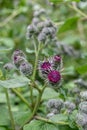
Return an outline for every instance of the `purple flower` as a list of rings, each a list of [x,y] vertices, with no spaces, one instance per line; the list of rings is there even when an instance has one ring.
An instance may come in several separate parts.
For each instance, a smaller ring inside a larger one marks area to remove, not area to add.
[[[41,69],[45,71],[51,68],[51,63],[48,61],[44,62],[41,64]]]
[[[39,71],[40,77],[45,78],[46,78],[48,73],[52,70],[52,63],[50,61],[46,60],[45,60],[39,63]]]
[[[61,62],[61,57],[59,55],[55,55],[53,58],[55,62]]]
[[[56,84],[57,83],[61,80],[61,76],[59,71],[55,70],[51,70],[53,71],[49,72],[47,77],[50,84],[51,83]]]
[[[63,66],[62,60],[61,56],[57,55],[55,55],[52,59],[52,61],[54,65],[54,69],[59,70],[61,70]]]

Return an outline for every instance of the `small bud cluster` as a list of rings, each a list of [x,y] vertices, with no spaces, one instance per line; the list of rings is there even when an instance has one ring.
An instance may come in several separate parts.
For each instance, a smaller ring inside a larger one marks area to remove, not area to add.
[[[67,101],[64,102],[64,108],[68,111],[66,112],[71,113],[74,109],[75,111],[76,106],[73,102]]]
[[[77,116],[76,122],[79,126],[83,128],[83,130],[86,130],[87,128],[87,91],[83,91],[85,92],[81,92],[80,94],[82,102],[79,104],[79,108]]]
[[[40,61],[39,64],[39,68],[38,66],[39,72],[40,77],[46,80],[48,82],[46,83],[50,83],[48,84],[52,86],[55,88],[56,86],[56,88],[60,86],[61,80],[61,75],[60,71],[62,68],[62,64],[61,66],[62,62],[62,58],[58,55],[56,55],[48,59],[43,60],[45,61]]]
[[[44,20],[46,21],[41,20],[39,16],[44,13],[45,13],[45,10],[42,9],[34,12],[34,16],[31,23],[27,28],[27,34],[26,32],[27,39],[29,39],[33,37],[36,37],[37,38],[39,42],[44,42],[48,39],[52,39],[51,40],[55,38],[56,36],[56,28],[50,19]]]
[[[84,92],[80,92],[80,96],[82,100],[87,101],[87,91],[82,91]]]
[[[8,71],[16,69],[15,68],[15,66],[11,63],[6,63],[3,67],[4,69]]]
[[[29,63],[28,62],[24,53],[22,52],[24,51],[19,50],[15,50],[12,56],[12,59],[14,64],[19,71],[20,69],[20,71],[23,75],[28,76],[32,74],[32,65]]]
[[[50,99],[47,103],[47,107],[48,115],[47,116],[48,118],[56,114],[60,113],[61,110],[63,106],[63,101],[60,99]]]

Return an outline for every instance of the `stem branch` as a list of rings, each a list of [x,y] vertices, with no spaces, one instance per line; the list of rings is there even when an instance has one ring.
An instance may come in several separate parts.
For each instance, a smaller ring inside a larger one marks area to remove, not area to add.
[[[54,122],[50,120],[39,116],[35,116],[35,119],[44,121],[45,122],[53,124],[64,125],[70,125],[68,124],[70,123],[61,121],[55,122]]]
[[[27,100],[20,94],[22,93],[19,93],[16,89],[12,88],[12,91],[24,102],[31,110],[31,107]]]
[[[9,112],[11,123],[13,130],[17,130],[15,128],[15,125],[13,115],[11,109],[10,101],[8,91],[6,88],[5,91],[7,102]]]

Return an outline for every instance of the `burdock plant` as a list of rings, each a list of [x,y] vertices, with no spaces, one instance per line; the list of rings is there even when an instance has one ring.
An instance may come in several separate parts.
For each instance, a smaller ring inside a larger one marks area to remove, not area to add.
[[[73,113],[73,112],[76,107],[74,103],[68,102],[64,102],[62,98],[61,100],[61,95],[54,98],[50,99],[43,104],[43,96],[46,92],[47,87],[49,87],[54,93],[56,92],[57,93],[62,87],[62,83],[63,75],[62,77],[63,65],[62,56],[58,54],[53,55],[49,57],[41,57],[42,51],[46,46],[47,48],[49,44],[48,43],[55,41],[56,35],[57,30],[53,22],[49,19],[45,20],[41,20],[38,14],[36,13],[30,25],[28,25],[27,29],[26,36],[28,40],[32,41],[34,53],[35,55],[34,60],[35,58],[34,64],[31,64],[27,57],[23,51],[19,49],[15,50],[12,55],[12,64],[6,64],[4,67],[4,69],[9,70],[13,69],[13,65],[16,69],[15,75],[18,76],[22,75],[23,79],[19,79],[18,77],[17,81],[19,86],[17,87],[20,87],[19,82],[20,82],[22,87],[22,83],[24,86],[27,80],[28,82],[26,86],[29,86],[30,97],[28,102],[21,93],[14,88],[12,88],[12,91],[28,106],[30,113],[27,118],[22,124],[19,128],[18,130],[29,130],[27,129],[27,125],[31,124],[33,121],[37,121],[38,120],[49,124],[50,123],[55,130],[56,126],[56,124],[59,125],[69,125],[68,119],[69,114]],[[5,89],[6,97],[10,115],[12,127],[13,130],[16,130],[16,127],[13,114],[11,108],[9,95],[7,89]],[[41,115],[39,111],[41,111],[40,105],[45,105],[46,110],[45,114]],[[50,119],[54,116],[58,116],[58,121],[56,122],[54,122]],[[35,95],[36,90],[38,93]],[[49,93],[48,91],[48,96],[50,96]],[[14,84],[12,85],[15,85],[15,81]],[[65,109],[65,110],[63,109],[64,107]],[[68,110],[68,111],[66,110],[67,108]],[[31,129],[33,128],[28,129],[30,130]]]

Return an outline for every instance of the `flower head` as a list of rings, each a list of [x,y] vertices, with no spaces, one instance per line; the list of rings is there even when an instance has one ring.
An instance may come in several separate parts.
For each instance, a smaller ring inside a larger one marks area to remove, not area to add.
[[[22,62],[25,61],[25,58],[20,56],[15,56],[13,60],[14,65],[18,68],[19,68]]]
[[[51,69],[52,71],[52,63],[50,61],[46,60],[43,61],[39,63],[39,67],[40,77],[45,78],[47,77],[47,75],[50,71]]]
[[[3,66],[5,70],[9,71],[15,69],[15,66],[11,63],[7,63]]]
[[[52,59],[52,61],[54,65],[54,69],[61,70],[63,66],[63,64],[62,59],[60,55],[55,55]]]
[[[55,62],[61,62],[61,57],[58,55],[56,55],[53,57]]]
[[[58,114],[63,106],[63,101],[60,99],[50,99],[47,103],[47,108],[48,112],[56,114]]]
[[[20,66],[20,71],[23,75],[28,76],[32,74],[32,65],[31,64],[27,62],[23,62]]]
[[[16,56],[20,56],[26,58],[26,57],[22,50],[17,49],[17,50],[14,51],[12,57],[13,61]]]
[[[26,57],[22,50],[17,49],[17,50],[14,51],[12,57],[13,62],[17,69],[18,68],[19,68],[21,63],[25,61],[26,61]]]
[[[55,70],[53,70],[50,72],[49,73],[47,77],[49,82],[53,83],[53,84],[57,83],[61,80],[61,76],[59,71]]]
[[[46,70],[50,69],[51,67],[51,63],[48,61],[44,62],[41,64],[41,69],[45,71]]]

